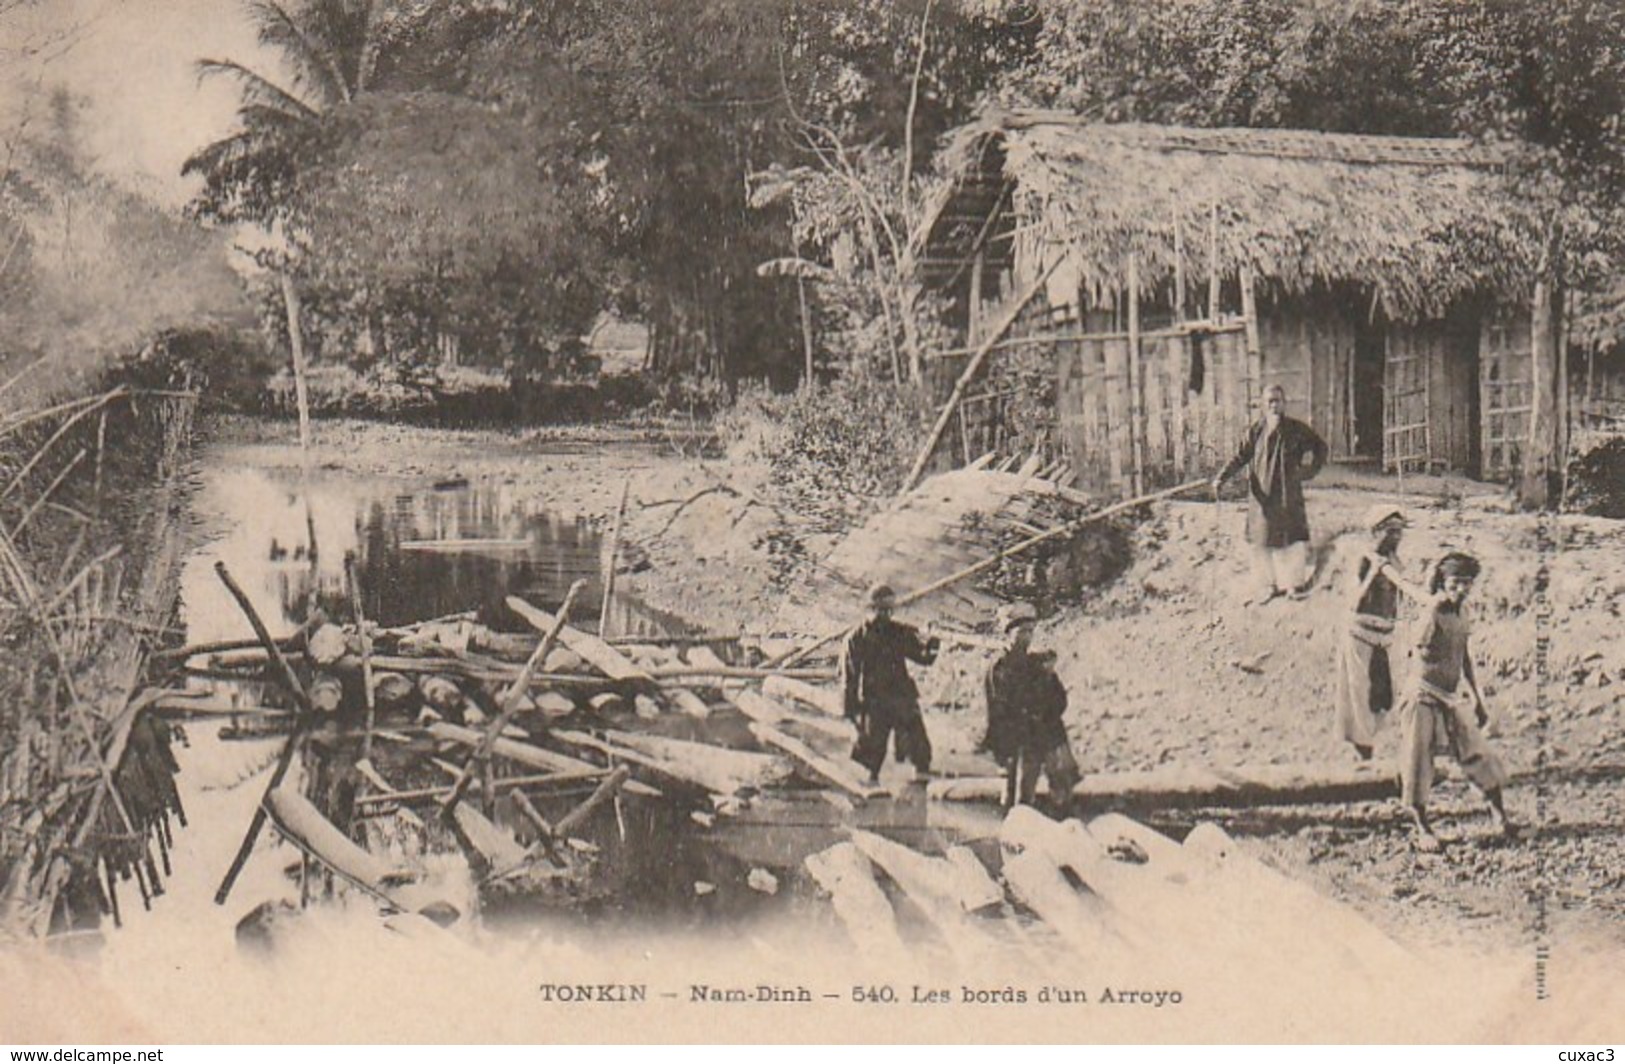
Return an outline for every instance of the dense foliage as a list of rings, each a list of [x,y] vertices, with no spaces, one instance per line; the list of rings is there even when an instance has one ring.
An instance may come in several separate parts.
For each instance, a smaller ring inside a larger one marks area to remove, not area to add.
[[[194,208],[208,219],[258,222],[282,241],[268,262],[299,271],[317,340],[347,358],[433,360],[457,348],[525,375],[567,371],[588,323],[605,308],[651,323],[656,368],[790,383],[810,361],[828,376],[856,363],[899,381],[920,377],[936,311],[913,282],[913,252],[942,134],[989,102],[1065,107],[1105,119],[1495,138],[1518,144],[1513,176],[1564,237],[1569,278],[1586,284],[1611,270],[1625,167],[1618,130],[1625,89],[1625,21],[1615,5],[1579,0],[872,0],[439,0],[251,0],[263,34],[295,76],[286,87],[224,58],[204,65],[242,82],[241,129],[191,161],[206,181]]]

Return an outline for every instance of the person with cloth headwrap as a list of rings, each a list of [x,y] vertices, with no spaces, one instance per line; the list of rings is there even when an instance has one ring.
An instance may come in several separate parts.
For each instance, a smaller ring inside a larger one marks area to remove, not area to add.
[[[1054,670],[1054,654],[1033,652],[1030,645],[1037,618],[1035,609],[1028,603],[1018,602],[1001,609],[997,627],[1011,639],[1008,649],[991,664],[984,681],[989,725],[982,745],[1006,770],[1005,806],[1033,803],[1040,775],[1048,776],[1051,804],[1065,810],[1080,774],[1063,724],[1069,696]]]
[[[1360,553],[1351,572],[1350,612],[1338,646],[1338,678],[1336,700],[1336,720],[1339,737],[1351,744],[1362,761],[1372,759],[1375,734],[1380,720],[1393,708],[1394,694],[1390,650],[1398,614],[1399,590],[1386,567],[1398,564],[1397,549],[1408,523],[1402,509],[1379,503],[1367,512],[1365,525],[1375,541]]]
[[[922,638],[917,629],[892,619],[896,598],[893,588],[879,583],[869,591],[870,616],[846,640],[840,663],[844,715],[856,725],[858,736],[851,757],[868,770],[870,782],[878,784],[889,740],[895,733],[895,756],[898,761],[910,760],[920,778],[929,775],[933,753],[920,710],[918,690],[908,670],[907,661],[928,665],[935,661],[940,640]]]
[[[1427,817],[1427,803],[1434,777],[1434,753],[1450,752],[1488,800],[1496,826],[1509,838],[1520,834],[1505,812],[1503,792],[1509,778],[1505,765],[1486,740],[1481,730],[1488,721],[1488,712],[1474,675],[1470,645],[1470,625],[1462,607],[1481,569],[1478,560],[1469,554],[1451,551],[1434,566],[1429,587],[1425,590],[1389,572],[1397,587],[1423,603],[1423,614],[1414,643],[1414,666],[1400,710],[1401,730],[1399,769],[1402,801],[1411,818],[1417,849],[1434,853],[1442,846]],[[1473,702],[1473,712],[1470,716],[1455,695],[1463,682]]]
[[[1253,601],[1263,603],[1286,593],[1301,597],[1312,574],[1309,569],[1308,542],[1310,538],[1302,485],[1321,471],[1329,454],[1327,443],[1308,425],[1285,415],[1285,391],[1278,385],[1271,385],[1264,394],[1264,414],[1249,426],[1234,455],[1212,480],[1215,495],[1225,481],[1245,468],[1249,491],[1247,535],[1251,550],[1253,574],[1260,587]]]

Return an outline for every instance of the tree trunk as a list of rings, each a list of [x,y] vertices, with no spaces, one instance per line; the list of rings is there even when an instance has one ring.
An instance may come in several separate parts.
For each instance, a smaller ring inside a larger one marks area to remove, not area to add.
[[[375,363],[384,363],[388,357],[387,336],[381,312],[374,306],[369,305],[366,314],[366,322],[371,359]]]
[[[1531,334],[1531,375],[1532,387],[1529,438],[1525,448],[1519,495],[1520,504],[1526,509],[1546,509],[1560,497],[1566,412],[1561,406],[1562,388],[1560,377],[1563,361],[1561,348],[1563,297],[1559,271],[1555,267],[1556,254],[1550,251],[1535,287],[1532,309]]]
[[[308,456],[310,443],[310,428],[305,356],[302,330],[300,301],[291,275],[285,272],[281,276],[281,285],[286,313],[294,376],[301,454]]]

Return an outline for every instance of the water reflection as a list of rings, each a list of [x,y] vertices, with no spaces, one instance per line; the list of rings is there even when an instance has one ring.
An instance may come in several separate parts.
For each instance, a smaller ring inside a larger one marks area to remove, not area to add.
[[[589,519],[547,511],[511,485],[479,482],[423,483],[403,492],[401,480],[332,473],[313,475],[303,487],[295,471],[223,465],[207,473],[200,507],[225,526],[224,534],[208,553],[226,563],[278,635],[291,631],[308,617],[313,604],[335,619],[350,620],[351,606],[345,571],[345,554],[355,553],[365,612],[371,620],[388,627],[474,609],[488,622],[501,622],[503,597],[517,593],[546,608],[556,608],[576,579],[586,582],[573,610],[574,620],[595,627],[600,614],[606,546],[597,525]],[[241,623],[206,566],[195,566],[182,594],[189,638],[198,641],[241,635]],[[627,635],[687,633],[692,627],[619,594],[611,605],[610,630]]]

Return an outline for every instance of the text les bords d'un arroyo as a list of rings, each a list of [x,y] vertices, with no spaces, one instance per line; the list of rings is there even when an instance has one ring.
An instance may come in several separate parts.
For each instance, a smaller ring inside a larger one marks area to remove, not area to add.
[[[1175,989],[1148,989],[1109,986],[1093,987],[1049,985],[988,987],[904,985],[873,983],[833,989],[794,985],[750,985],[688,984],[683,990],[652,989],[645,983],[546,983],[537,986],[542,1001],[551,1004],[637,1004],[656,1000],[677,1001],[692,1004],[800,1004],[821,1001],[876,1006],[899,1005],[1073,1005],[1096,1004],[1161,1008],[1183,1004],[1182,992]]]

